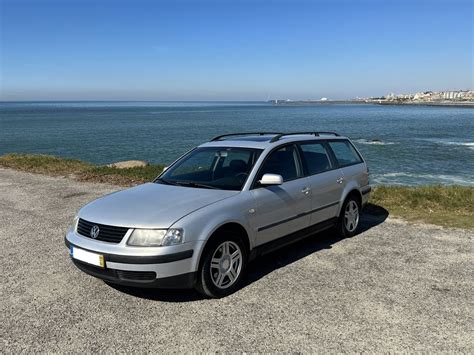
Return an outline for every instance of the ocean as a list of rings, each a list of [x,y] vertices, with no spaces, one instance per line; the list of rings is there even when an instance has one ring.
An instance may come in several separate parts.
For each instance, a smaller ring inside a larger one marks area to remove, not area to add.
[[[430,184],[451,184],[474,185],[474,110],[467,108],[416,106],[396,106],[336,104],[321,104],[310,106],[273,105],[265,102],[1,102],[0,107],[0,155],[11,152],[45,154],[74,158],[101,164],[124,160],[137,159],[157,163],[167,164],[189,149],[216,136],[224,133],[254,131],[335,131],[351,138],[367,160],[371,173],[371,181],[375,184],[407,185]]]

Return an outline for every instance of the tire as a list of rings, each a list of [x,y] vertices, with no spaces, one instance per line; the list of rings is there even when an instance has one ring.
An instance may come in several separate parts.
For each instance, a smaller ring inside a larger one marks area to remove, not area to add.
[[[196,289],[204,295],[213,298],[217,298],[224,297],[233,293],[238,289],[246,269],[248,254],[247,250],[240,236],[232,232],[227,232],[223,231],[214,237],[206,247],[203,253],[201,265],[198,274]]]
[[[349,196],[345,200],[341,210],[336,229],[339,235],[343,238],[349,238],[354,236],[357,232],[360,222],[360,216],[361,208],[360,204],[358,200],[355,196]]]

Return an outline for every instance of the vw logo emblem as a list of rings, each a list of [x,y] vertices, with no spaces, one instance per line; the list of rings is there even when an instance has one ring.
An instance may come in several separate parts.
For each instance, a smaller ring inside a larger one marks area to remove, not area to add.
[[[96,239],[98,237],[100,230],[98,226],[96,225],[95,225],[91,228],[90,233],[90,237],[94,239]]]

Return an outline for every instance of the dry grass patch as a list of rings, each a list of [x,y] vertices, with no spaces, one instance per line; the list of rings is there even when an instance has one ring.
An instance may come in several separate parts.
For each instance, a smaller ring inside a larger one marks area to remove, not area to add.
[[[0,166],[33,173],[38,173],[53,176],[62,176],[80,173],[95,166],[93,164],[73,159],[61,158],[49,155],[25,154],[20,154],[13,153],[0,156]]]
[[[410,221],[419,221],[444,226],[474,229],[474,187],[454,185],[455,186],[429,185],[424,186],[413,187],[393,186],[380,186],[375,188],[370,201],[373,204],[381,206],[388,210],[390,215],[400,217]]]
[[[7,154],[0,157],[0,166],[28,172],[43,174],[53,176],[68,176],[80,181],[85,181],[107,183],[125,186],[130,186],[151,181],[162,172],[164,165],[150,165],[142,167],[122,169],[99,166],[78,160],[63,158],[47,155],[19,154]]]
[[[121,169],[102,166],[95,166],[82,172],[78,175],[77,179],[81,181],[88,181],[106,183],[111,183],[123,186],[130,186],[152,181],[155,178],[163,171],[164,165],[150,165],[143,167],[138,167]]]

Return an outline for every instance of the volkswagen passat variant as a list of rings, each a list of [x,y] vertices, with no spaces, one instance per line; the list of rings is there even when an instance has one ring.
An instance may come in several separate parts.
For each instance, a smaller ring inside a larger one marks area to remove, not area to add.
[[[310,132],[306,133],[241,133],[220,136],[191,150],[177,160],[152,182],[107,195],[88,204],[80,210],[65,238],[73,262],[81,271],[109,282],[140,287],[195,288],[209,297],[222,297],[235,291],[242,279],[248,262],[258,256],[332,226],[343,237],[353,236],[357,231],[361,208],[367,203],[370,191],[368,169],[361,155],[348,139],[331,132]]]

